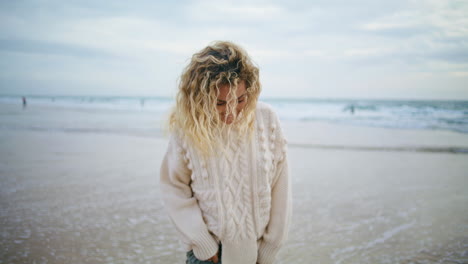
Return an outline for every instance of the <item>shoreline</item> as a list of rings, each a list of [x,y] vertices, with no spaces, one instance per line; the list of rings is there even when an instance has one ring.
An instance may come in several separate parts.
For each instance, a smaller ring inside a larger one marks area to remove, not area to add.
[[[408,146],[383,147],[377,146],[362,146],[330,145],[322,145],[306,144],[302,144],[288,143],[288,146],[294,148],[319,149],[347,150],[352,151],[371,151],[394,152],[415,152],[438,153],[465,154],[468,154],[468,148],[460,147],[444,147]]]
[[[389,146],[389,145],[347,144],[320,144],[301,142],[296,142],[289,139],[287,145],[291,148],[320,149],[329,150],[359,151],[380,152],[410,152],[433,153],[463,154],[468,155],[468,146],[462,145],[457,146],[455,145],[447,145],[443,146],[435,145],[393,145]],[[161,133],[157,135],[153,133],[137,133],[121,131],[117,132],[118,131],[71,129],[56,129],[34,128],[24,129],[6,128],[0,128],[0,131],[20,132],[31,133],[55,133],[74,134],[78,135],[83,134],[103,136],[107,135],[112,136],[119,136],[140,138],[157,139],[165,140],[166,136]]]
[[[340,124],[324,121],[282,121],[284,133],[290,148],[318,149],[331,150],[358,151],[381,152],[410,152],[431,153],[468,154],[468,134],[460,132],[444,130],[410,129],[377,127],[373,127],[349,124]],[[161,126],[161,122],[157,122],[159,126],[154,126],[152,131],[116,130],[101,128],[52,128],[28,126],[15,124],[16,127],[0,127],[0,133],[6,132],[45,133],[84,134],[102,136],[118,136],[166,140],[167,137],[162,130]]]

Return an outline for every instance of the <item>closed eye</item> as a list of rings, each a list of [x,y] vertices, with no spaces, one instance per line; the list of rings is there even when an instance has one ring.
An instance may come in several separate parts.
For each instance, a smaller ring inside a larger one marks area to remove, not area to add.
[[[238,97],[238,103],[242,103],[245,99],[246,95],[244,92],[244,94]],[[217,106],[222,106],[226,104],[227,102],[222,100],[218,100],[217,102]]]
[[[217,106],[222,106],[226,104],[226,102],[219,102],[218,101]],[[238,100],[238,103],[241,103],[245,101],[245,98],[241,98],[243,99]]]
[[[246,95],[247,94],[245,94],[241,95],[238,99],[238,103],[240,103],[244,101],[245,101]]]

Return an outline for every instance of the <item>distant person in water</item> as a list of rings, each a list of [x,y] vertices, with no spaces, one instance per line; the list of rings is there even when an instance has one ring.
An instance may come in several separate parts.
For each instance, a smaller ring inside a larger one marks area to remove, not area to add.
[[[354,104],[353,106],[352,104],[347,106],[343,109],[343,111],[347,111],[349,110],[351,114],[354,114],[355,110]]]
[[[23,109],[26,108],[27,104],[27,103],[26,99],[23,95],[22,100]]]

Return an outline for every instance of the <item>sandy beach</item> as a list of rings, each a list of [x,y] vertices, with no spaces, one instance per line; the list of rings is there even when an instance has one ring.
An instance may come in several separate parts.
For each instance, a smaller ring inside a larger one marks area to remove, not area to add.
[[[391,129],[350,126],[316,122],[284,122],[284,130],[288,138],[294,201],[293,220],[288,241],[280,253],[276,263],[468,263],[468,190],[468,134],[445,131]],[[181,251],[174,229],[162,206],[159,189],[159,168],[168,140],[162,136],[132,135],[91,132],[2,129],[0,133],[0,216],[1,222],[0,245],[0,263],[185,263],[185,252]]]

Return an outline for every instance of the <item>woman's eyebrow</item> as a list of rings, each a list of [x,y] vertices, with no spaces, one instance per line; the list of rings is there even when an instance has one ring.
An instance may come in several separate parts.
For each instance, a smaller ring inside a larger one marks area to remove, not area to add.
[[[227,101],[219,99],[217,99],[217,101],[223,103],[227,103]],[[247,92],[245,92],[245,93],[238,97],[237,99],[239,100],[239,99],[247,94]]]

